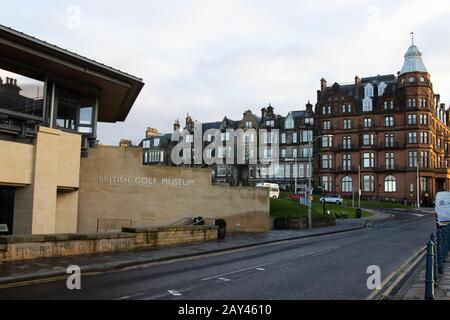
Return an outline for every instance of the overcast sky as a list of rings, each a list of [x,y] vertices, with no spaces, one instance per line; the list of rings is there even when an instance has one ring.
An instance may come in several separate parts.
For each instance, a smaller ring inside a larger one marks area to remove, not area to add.
[[[148,126],[157,128],[162,132],[170,132],[174,120],[180,118],[183,124],[187,112],[195,119],[203,122],[220,121],[225,116],[237,120],[241,119],[243,112],[249,109],[259,114],[261,108],[271,103],[277,113],[285,115],[291,110],[303,109],[309,99],[314,105],[322,76],[330,83],[353,81],[355,75],[364,76],[395,73],[401,69],[404,55],[411,41],[409,33],[414,30],[417,44],[424,55],[425,64],[431,74],[435,90],[444,102],[450,102],[450,7],[446,1],[423,0],[387,1],[344,0],[336,1],[314,0],[253,1],[215,0],[156,0],[41,1],[0,1],[2,14],[0,23],[82,55],[143,78],[146,85],[125,122],[114,124],[100,124],[98,134],[101,143],[116,145],[121,138],[131,139],[138,144]]]

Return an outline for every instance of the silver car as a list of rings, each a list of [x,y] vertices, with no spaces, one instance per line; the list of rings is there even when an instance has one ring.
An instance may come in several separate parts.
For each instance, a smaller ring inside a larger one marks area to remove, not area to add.
[[[320,202],[323,203],[331,203],[339,205],[343,203],[343,199],[341,196],[337,195],[327,195],[321,198],[320,197]]]

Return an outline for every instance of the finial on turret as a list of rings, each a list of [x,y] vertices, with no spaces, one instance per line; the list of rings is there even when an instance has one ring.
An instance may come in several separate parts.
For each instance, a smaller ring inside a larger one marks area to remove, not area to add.
[[[414,44],[415,39],[414,36],[414,32],[411,32],[410,34],[411,36],[411,40],[413,46]]]

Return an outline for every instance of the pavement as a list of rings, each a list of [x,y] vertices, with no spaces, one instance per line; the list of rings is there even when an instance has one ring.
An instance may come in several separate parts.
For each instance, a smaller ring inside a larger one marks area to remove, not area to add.
[[[425,300],[425,279],[426,273],[425,268],[426,264],[425,262],[425,258],[423,258],[417,268],[417,271],[411,276],[411,280],[407,283],[405,285],[403,289],[395,298],[399,300]],[[447,262],[443,268],[443,272],[440,276],[438,281],[435,286],[435,300],[450,300],[450,267],[449,258],[447,258]]]
[[[19,276],[24,273],[64,269],[71,264],[77,264],[86,270],[82,273],[82,290],[68,291],[65,278],[52,278],[0,286],[0,299],[152,299],[194,299],[244,300],[251,299],[365,299],[373,292],[367,288],[367,266],[376,265],[380,267],[383,279],[388,279],[423,246],[435,226],[432,214],[413,210],[401,212],[387,209],[383,214],[377,214],[369,219],[357,220],[338,220],[338,226],[302,231],[274,231],[266,234],[246,235],[232,235],[222,242],[207,242],[154,250],[85,257],[58,258],[50,260],[0,265],[0,275]],[[104,263],[103,271],[87,273],[89,266]],[[118,263],[130,263],[111,269],[109,263]],[[370,221],[370,228],[361,228]]]

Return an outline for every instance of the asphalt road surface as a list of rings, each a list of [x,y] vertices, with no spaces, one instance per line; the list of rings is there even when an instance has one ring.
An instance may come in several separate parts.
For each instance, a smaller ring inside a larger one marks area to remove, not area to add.
[[[195,300],[298,299],[365,299],[371,292],[366,285],[368,277],[367,266],[376,265],[381,268],[382,280],[394,272],[421,248],[424,247],[435,227],[433,216],[429,213],[419,213],[412,211],[404,211],[395,213],[395,218],[377,222],[369,229],[307,239],[291,241],[220,254],[136,267],[99,274],[81,275],[81,290],[68,291],[65,279],[4,289],[0,289],[0,299],[115,299],[119,300],[134,299],[138,300],[171,299]]]

